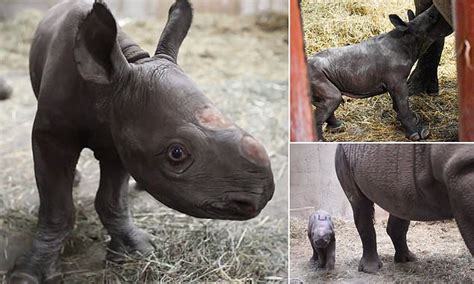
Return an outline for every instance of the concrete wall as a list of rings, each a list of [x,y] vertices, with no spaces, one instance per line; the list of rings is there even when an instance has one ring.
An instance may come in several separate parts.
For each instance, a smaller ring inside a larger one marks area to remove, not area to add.
[[[306,220],[311,213],[316,209],[322,209],[328,211],[333,217],[337,217],[349,220],[353,220],[352,213],[352,209],[338,181],[335,170],[334,157],[337,144],[291,144],[290,149],[290,216]],[[386,218],[388,214],[376,206],[376,212],[375,214],[377,218]]]
[[[292,216],[306,219],[313,212],[315,208],[327,210],[333,216],[348,219],[352,219],[352,210],[343,191],[338,182],[334,165],[334,156],[337,144],[292,144],[290,147],[291,158],[290,163],[291,167],[290,172],[290,208]]]
[[[261,12],[272,11],[287,13],[288,9],[288,0],[191,0],[196,13],[214,13],[234,15],[253,15]],[[167,16],[169,8],[175,0],[106,0],[106,2],[117,17],[122,18],[140,19],[147,18],[163,18]],[[0,20],[8,19],[12,17],[21,10],[28,9],[36,9],[45,11],[55,4],[61,1],[59,0],[0,0]],[[82,0],[91,3],[95,0]]]

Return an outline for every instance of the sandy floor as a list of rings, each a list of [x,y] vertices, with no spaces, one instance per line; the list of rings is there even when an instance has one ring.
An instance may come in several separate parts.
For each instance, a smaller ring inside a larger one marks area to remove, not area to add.
[[[264,143],[271,157],[276,185],[275,196],[261,215],[254,221],[235,223],[216,220],[212,225],[217,232],[224,230],[223,236],[232,236],[248,232],[249,243],[259,243],[255,236],[262,233],[261,228],[271,228],[278,225],[276,242],[271,244],[283,248],[274,252],[275,261],[266,263],[267,274],[264,267],[252,267],[249,273],[222,274],[219,270],[211,271],[207,277],[211,279],[232,279],[236,277],[285,277],[287,269],[286,255],[287,185],[287,30],[266,31],[255,25],[253,18],[203,15],[196,15],[194,24],[181,50],[179,61],[182,66],[221,110]],[[13,98],[1,103],[0,122],[0,189],[0,277],[0,281],[19,253],[28,247],[30,236],[35,226],[38,201],[33,171],[30,137],[32,123],[36,109],[36,102],[32,92],[27,71],[28,46],[36,23],[41,17],[37,12],[28,12],[19,15],[13,22],[2,24],[0,36],[0,76],[6,77],[14,88]],[[73,279],[75,275],[102,273],[106,239],[93,209],[93,200],[99,177],[98,166],[91,151],[83,150],[78,166],[83,174],[83,180],[75,192],[75,202],[79,213],[75,232],[72,237],[76,246],[72,249],[66,249],[63,266],[70,272],[64,276]],[[193,231],[206,230],[211,225],[191,219],[182,219],[180,214],[166,208],[145,193],[131,190],[131,206],[137,222],[145,226],[151,225],[145,222],[147,214],[170,215],[180,219],[183,225],[179,228],[170,227],[170,232],[185,231],[192,227]],[[123,28],[150,52],[154,50],[163,22],[131,22]],[[165,221],[154,225],[165,229],[169,224]],[[92,231],[84,241],[83,232],[88,230]],[[249,259],[261,257],[253,253]],[[146,228],[152,233],[156,229]],[[75,265],[68,265],[68,261]]]
[[[383,263],[382,269],[376,275],[363,273],[357,271],[359,261],[362,254],[362,247],[359,236],[353,222],[340,220],[335,220],[336,244],[336,266],[334,271],[319,270],[309,261],[312,255],[312,251],[306,232],[307,225],[306,220],[291,218],[290,260],[291,266],[290,275],[292,283],[305,282],[310,283],[321,282],[378,283],[414,281],[454,282],[471,283],[474,279],[474,264],[473,259],[463,241],[454,221],[436,222],[412,222],[407,235],[408,245],[411,250],[419,258],[416,262],[400,264],[393,261],[394,248],[391,241],[386,232],[386,220],[377,220],[376,225],[378,252]]]

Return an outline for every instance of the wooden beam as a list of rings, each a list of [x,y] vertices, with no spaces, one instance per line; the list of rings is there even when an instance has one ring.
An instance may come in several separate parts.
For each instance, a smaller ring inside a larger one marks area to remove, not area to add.
[[[295,142],[309,142],[315,140],[313,117],[311,108],[309,83],[304,44],[301,16],[298,0],[291,0],[290,7],[290,82],[291,86],[290,95],[290,141]]]

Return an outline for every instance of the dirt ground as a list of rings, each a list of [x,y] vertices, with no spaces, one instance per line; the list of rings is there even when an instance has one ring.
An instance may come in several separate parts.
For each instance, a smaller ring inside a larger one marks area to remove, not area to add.
[[[411,222],[407,237],[409,249],[419,258],[416,262],[399,264],[393,262],[394,249],[391,241],[386,232],[386,219],[376,221],[375,226],[377,237],[378,252],[384,267],[376,274],[368,274],[357,271],[360,258],[362,254],[362,245],[355,226],[353,222],[339,219],[335,219],[336,245],[336,265],[333,271],[316,268],[310,260],[312,253],[312,249],[307,237],[307,221],[295,218],[290,218],[290,275],[291,283],[315,283],[319,282],[350,283],[427,282],[461,283],[473,283],[474,277],[474,262],[460,234],[454,221],[434,222]]]
[[[302,12],[307,56],[309,57],[325,49],[344,46],[358,43],[376,35],[390,31],[393,27],[388,18],[389,14],[398,14],[402,19],[407,20],[407,9],[415,9],[413,0],[339,0],[335,1],[323,0],[302,0]],[[338,118],[343,121],[345,131],[337,133],[328,132],[324,134],[327,141],[371,141],[399,141],[408,142],[403,129],[392,106],[391,97],[387,94],[365,99],[355,99],[344,97],[345,103],[340,105],[335,113]],[[453,34],[447,37],[438,72],[440,88],[439,96],[432,97],[425,94],[409,97],[410,108],[421,117],[421,125],[430,130],[430,135],[426,141],[458,141],[458,107],[457,92],[455,39]]]
[[[130,190],[130,201],[135,221],[143,228],[155,236],[161,255],[162,262],[155,260],[151,266],[149,261],[130,273],[132,278],[123,276],[125,267],[113,268],[103,262],[107,237],[93,209],[93,200],[99,177],[98,165],[91,151],[83,150],[78,166],[83,175],[80,186],[74,190],[77,218],[75,230],[63,253],[62,267],[65,281],[116,281],[180,279],[184,281],[198,280],[234,280],[255,279],[278,280],[286,277],[287,267],[287,98],[288,89],[287,74],[287,29],[272,30],[255,24],[255,17],[219,16],[215,15],[196,15],[190,32],[182,47],[178,61],[182,67],[198,84],[215,104],[239,125],[264,143],[271,158],[276,186],[275,196],[258,218],[245,222],[201,220],[185,216],[165,207],[150,197],[147,193]],[[36,101],[32,92],[27,69],[29,44],[36,26],[42,15],[36,11],[24,11],[9,22],[0,23],[0,76],[4,76],[14,88],[13,98],[0,102],[0,176],[0,282],[19,254],[28,247],[35,226],[38,207],[38,200],[33,171],[30,137],[31,128],[36,109]],[[132,21],[123,27],[148,52],[153,52],[165,21]],[[177,253],[178,249],[187,249],[185,256]],[[226,256],[229,250],[233,252],[233,258]],[[189,258],[197,254],[200,258]],[[148,272],[152,266],[155,271]]]

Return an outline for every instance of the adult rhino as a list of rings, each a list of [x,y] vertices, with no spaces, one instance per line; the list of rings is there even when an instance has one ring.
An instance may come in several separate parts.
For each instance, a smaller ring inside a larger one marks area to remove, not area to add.
[[[431,221],[454,218],[470,253],[474,255],[474,192],[473,188],[474,180],[474,145],[446,144],[412,144],[408,145],[394,144],[350,144],[337,146],[335,159],[335,166],[339,181],[352,207],[355,223],[363,244],[363,254],[359,264],[359,271],[375,273],[383,266],[377,253],[376,236],[373,224],[375,203],[390,213],[387,227],[387,231],[395,247],[395,262],[408,262],[416,259],[415,255],[408,248],[406,238],[410,220]]]
[[[178,52],[191,24],[193,10],[187,0],[176,0],[169,12],[169,17],[158,44],[155,54],[151,57],[119,29],[111,12],[100,0],[92,5],[79,1],[65,1],[52,8],[38,26],[30,51],[30,72],[33,89],[39,103],[33,127],[32,138],[35,174],[40,197],[38,228],[30,249],[17,259],[9,275],[9,282],[34,283],[55,279],[61,248],[74,226],[75,217],[72,188],[76,163],[83,148],[91,148],[100,163],[100,183],[95,202],[97,213],[111,237],[107,258],[116,258],[115,252],[138,252],[145,254],[154,249],[149,236],[134,225],[127,204],[129,174],[155,198],[171,208],[199,218],[243,220],[257,216],[273,195],[274,185],[270,162],[263,145],[219,112],[177,64]]]
[[[422,93],[426,93],[430,95],[439,95],[438,72],[438,68],[445,41],[445,37],[441,37],[433,43],[430,47],[419,59],[416,67],[408,80],[408,86],[410,95],[417,95]],[[418,15],[429,9],[434,4],[438,11],[442,14],[446,21],[443,23],[447,28],[454,27],[451,0],[415,0],[416,15]]]

